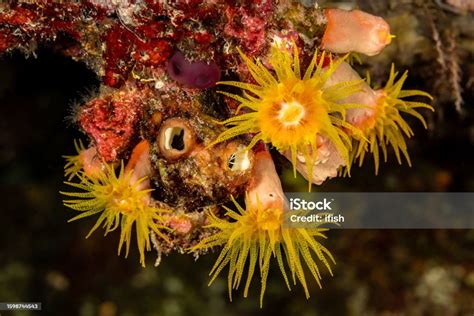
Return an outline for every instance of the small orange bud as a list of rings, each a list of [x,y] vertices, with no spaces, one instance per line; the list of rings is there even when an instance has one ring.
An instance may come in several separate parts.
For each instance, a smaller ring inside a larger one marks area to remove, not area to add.
[[[383,49],[387,45],[391,42],[390,28],[387,22],[383,18],[369,14],[359,10],[347,11],[339,9],[326,9],[324,13],[327,19],[327,26],[321,42],[321,48],[336,53],[341,53],[356,52],[371,56],[379,54]]]

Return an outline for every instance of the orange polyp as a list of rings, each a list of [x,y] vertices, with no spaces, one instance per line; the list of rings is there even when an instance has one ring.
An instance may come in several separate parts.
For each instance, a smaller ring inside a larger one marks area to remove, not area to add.
[[[104,171],[99,172],[95,177],[91,178],[84,173],[79,174],[80,183],[66,182],[68,186],[82,191],[60,192],[68,198],[63,201],[65,206],[81,213],[74,217],[69,222],[95,215],[100,214],[95,225],[90,229],[88,237],[101,226],[105,231],[105,235],[120,228],[120,239],[118,249],[118,255],[125,247],[125,258],[128,255],[132,238],[132,232],[135,227],[137,247],[139,251],[141,265],[145,267],[145,251],[151,251],[151,245],[150,230],[165,240],[168,238],[160,231],[165,228],[164,223],[164,214],[170,211],[150,204],[150,191],[149,186],[143,191],[140,186],[148,179],[141,178],[135,182],[130,180],[135,173],[131,172],[125,173],[123,161],[117,174],[114,165],[104,162]]]
[[[391,43],[393,37],[388,31],[384,29],[379,31],[379,38],[380,42],[385,43],[387,45]]]
[[[426,103],[406,100],[404,98],[412,96],[420,96],[432,98],[428,93],[417,90],[402,90],[403,85],[407,77],[407,72],[403,73],[397,80],[398,74],[392,65],[389,79],[383,89],[374,90],[365,82],[362,89],[340,102],[354,102],[365,105],[364,107],[348,109],[346,115],[346,121],[356,128],[357,133],[349,133],[353,138],[353,143],[351,155],[351,163],[358,159],[360,166],[368,152],[374,156],[375,171],[377,175],[380,160],[387,161],[388,148],[392,147],[398,162],[402,163],[402,154],[406,159],[407,163],[411,165],[406,143],[406,138],[413,136],[413,131],[402,115],[404,113],[418,118],[426,128],[426,123],[422,115],[418,112],[418,108],[434,109]],[[343,63],[333,74],[327,84],[334,84],[358,77],[357,73],[347,64]]]

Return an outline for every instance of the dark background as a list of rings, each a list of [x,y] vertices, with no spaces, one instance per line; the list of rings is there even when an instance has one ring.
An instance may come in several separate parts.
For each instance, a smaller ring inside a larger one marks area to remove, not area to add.
[[[196,263],[192,256],[176,254],[164,257],[158,269],[153,267],[153,254],[149,253],[145,270],[138,263],[138,254],[133,249],[128,259],[117,256],[117,231],[104,238],[99,232],[88,239],[83,239],[95,219],[66,224],[75,213],[63,207],[58,191],[64,188],[62,154],[74,154],[73,139],[85,137],[66,119],[75,103],[80,103],[98,87],[99,81],[83,64],[77,63],[43,46],[37,52],[38,58],[27,58],[19,52],[0,58],[0,302],[43,302],[43,312],[0,312],[1,315],[104,315],[203,315],[257,315],[262,313],[276,315],[399,315],[474,315],[474,230],[456,230],[397,231],[389,230],[332,230],[324,243],[333,253],[337,261],[334,277],[324,275],[322,291],[314,283],[310,290],[312,297],[308,302],[299,286],[288,292],[277,268],[271,270],[263,310],[258,309],[259,281],[254,278],[249,299],[243,299],[240,292],[235,293],[233,304],[228,301],[225,271],[211,287],[207,287],[208,273],[218,253],[200,258]],[[391,154],[388,164],[382,164],[378,176],[374,175],[372,163],[366,163],[363,168],[353,167],[351,178],[333,179],[316,190],[325,191],[474,191],[474,138],[472,92],[472,50],[465,54],[462,50],[457,59],[464,73],[459,83],[463,88],[463,113],[456,112],[453,99],[439,95],[435,104],[438,113],[428,116],[429,130],[423,130],[418,122],[413,122],[415,137],[408,141],[413,167],[399,166]],[[398,64],[411,72],[406,87],[422,89],[436,95],[446,93],[434,82],[435,58],[428,51]],[[300,179],[294,180],[283,164],[283,177],[286,190],[305,190],[306,184]],[[380,57],[367,66],[384,82],[389,68],[378,69],[387,63]],[[395,51],[385,59],[402,59],[395,43]]]

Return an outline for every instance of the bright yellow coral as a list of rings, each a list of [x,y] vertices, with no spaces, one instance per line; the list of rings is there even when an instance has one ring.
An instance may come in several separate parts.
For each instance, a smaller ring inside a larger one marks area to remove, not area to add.
[[[79,174],[83,167],[83,163],[79,153],[84,152],[85,148],[81,140],[74,140],[74,144],[77,154],[77,155],[62,156],[66,159],[66,163],[64,167],[64,175],[67,180],[70,181]]]
[[[147,177],[142,178],[130,184],[132,172],[124,172],[123,161],[117,176],[112,165],[105,163],[105,171],[101,171],[93,177],[89,177],[83,172],[79,173],[79,183],[65,182],[66,184],[84,192],[62,192],[60,193],[74,199],[64,200],[64,205],[82,213],[68,221],[73,221],[100,213],[98,220],[92,228],[86,238],[102,225],[106,235],[120,227],[121,231],[118,252],[119,256],[124,243],[125,245],[125,257],[128,256],[132,235],[133,225],[135,225],[137,244],[140,255],[140,263],[145,266],[144,250],[151,251],[151,245],[149,232],[153,231],[159,236],[166,239],[162,232],[163,226],[163,215],[167,210],[153,207],[149,205],[149,190],[139,190],[139,186]]]
[[[244,89],[243,96],[225,92],[220,92],[240,102],[237,114],[243,108],[250,110],[221,122],[230,128],[219,135],[212,145],[243,134],[250,133],[255,134],[247,148],[253,147],[259,140],[273,144],[280,152],[291,151],[291,158],[296,176],[296,161],[297,153],[305,156],[308,169],[310,174],[316,158],[316,135],[321,135],[326,137],[334,143],[344,159],[348,161],[348,149],[352,145],[349,138],[342,127],[351,128],[344,120],[346,109],[357,105],[336,103],[361,89],[359,80],[343,82],[329,87],[324,86],[344,58],[334,61],[323,52],[319,57],[317,50],[303,76],[301,72],[297,46],[293,43],[294,50],[293,55],[282,45],[276,44],[272,46],[269,62],[273,71],[268,70],[258,59],[254,62],[239,51],[249,70],[256,84],[233,81],[225,81],[219,83]],[[323,70],[323,63],[329,59],[329,65]]]
[[[304,289],[306,297],[309,298],[309,292],[304,270],[305,265],[321,288],[321,274],[315,261],[316,257],[325,265],[332,276],[330,262],[335,263],[333,257],[329,251],[316,240],[316,238],[326,238],[323,232],[328,230],[321,228],[288,228],[283,226],[283,209],[263,209],[257,198],[257,207],[244,209],[233,199],[237,212],[225,207],[227,216],[232,220],[218,218],[214,213],[209,213],[209,223],[208,227],[218,229],[215,234],[202,240],[191,250],[205,249],[216,246],[224,246],[210,273],[211,277],[209,285],[214,281],[225,267],[229,266],[228,279],[228,287],[230,300],[232,300],[232,290],[239,288],[246,269],[248,270],[244,289],[244,297],[247,297],[248,291],[257,266],[260,273],[261,284],[260,305],[262,307],[271,258],[275,257],[288,289],[291,289],[285,266],[285,260],[290,272],[294,285],[298,279]],[[248,195],[245,204],[250,205]]]
[[[403,100],[403,98],[414,96],[423,96],[432,99],[431,95],[425,92],[418,90],[402,90],[402,87],[407,77],[407,70],[397,81],[398,72],[395,71],[392,63],[389,79],[385,87],[381,90],[376,91],[378,95],[372,118],[364,122],[358,127],[362,132],[362,137],[358,135],[353,135],[356,140],[350,156],[352,161],[359,160],[359,167],[363,162],[367,151],[373,154],[375,166],[375,173],[378,174],[380,156],[379,147],[382,151],[385,163],[387,160],[387,147],[391,146],[395,153],[398,162],[402,164],[401,152],[411,167],[411,163],[406,144],[405,137],[409,138],[414,135],[413,131],[400,114],[405,113],[418,118],[426,129],[427,127],[426,122],[421,114],[417,112],[417,108],[424,108],[434,111],[433,107],[425,103]]]

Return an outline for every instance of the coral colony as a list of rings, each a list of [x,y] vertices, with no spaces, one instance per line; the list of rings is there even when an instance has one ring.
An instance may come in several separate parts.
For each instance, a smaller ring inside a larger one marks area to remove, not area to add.
[[[76,155],[66,156],[64,205],[80,213],[72,221],[91,216],[98,219],[88,235],[99,229],[109,232],[120,230],[118,250],[127,256],[132,242],[138,247],[141,265],[145,266],[145,252],[154,248],[159,256],[175,251],[199,256],[220,248],[220,254],[210,274],[212,282],[227,269],[229,294],[242,285],[245,297],[254,278],[261,284],[260,305],[263,301],[270,264],[277,265],[289,290],[299,282],[309,298],[308,282],[314,281],[321,287],[322,266],[332,274],[333,256],[321,243],[327,228],[291,228],[281,225],[288,206],[272,156],[280,154],[288,159],[294,169],[308,180],[309,188],[330,178],[349,173],[351,164],[361,164],[370,153],[373,157],[377,174],[382,156],[385,162],[392,151],[400,164],[403,159],[410,163],[405,140],[414,134],[404,118],[412,115],[426,125],[417,108],[434,109],[429,105],[407,97],[432,97],[423,91],[402,89],[408,74],[390,69],[385,87],[376,90],[354,70],[348,62],[354,54],[377,55],[392,41],[389,26],[382,18],[357,10],[308,8],[294,1],[261,0],[255,1],[105,1],[89,0],[82,3],[16,2],[0,4],[0,54],[18,50],[33,55],[38,43],[50,44],[75,60],[83,62],[103,79],[99,93],[74,111],[74,121],[85,135],[84,141],[75,141]]]

